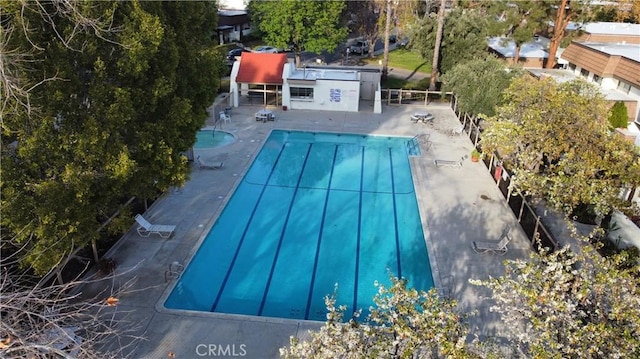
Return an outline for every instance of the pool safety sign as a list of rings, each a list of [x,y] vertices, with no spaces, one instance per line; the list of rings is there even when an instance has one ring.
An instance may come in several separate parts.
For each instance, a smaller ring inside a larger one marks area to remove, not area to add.
[[[330,89],[330,101],[333,102],[337,102],[335,103],[341,102],[341,89]]]

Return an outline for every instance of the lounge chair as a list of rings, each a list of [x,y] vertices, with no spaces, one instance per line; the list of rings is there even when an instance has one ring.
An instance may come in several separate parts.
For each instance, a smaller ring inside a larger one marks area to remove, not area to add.
[[[196,159],[197,164],[200,169],[221,169],[224,163],[222,162],[204,163],[200,158],[200,156],[199,155]]]
[[[512,240],[509,234],[511,227],[509,224],[504,229],[499,239],[494,241],[473,241],[472,244],[473,250],[478,253],[490,253],[500,255],[504,255],[508,252],[507,244]]]
[[[135,219],[139,226],[138,225],[137,231],[140,236],[145,237],[149,237],[150,234],[157,234],[163,238],[169,238],[173,233],[175,229],[176,225],[164,225],[152,224],[148,221],[141,215],[137,214],[135,217]]]
[[[464,157],[461,158],[461,159],[457,161],[451,160],[442,160],[436,159],[434,160],[434,164],[438,167],[455,167],[459,168],[462,167],[462,162],[463,164]]]

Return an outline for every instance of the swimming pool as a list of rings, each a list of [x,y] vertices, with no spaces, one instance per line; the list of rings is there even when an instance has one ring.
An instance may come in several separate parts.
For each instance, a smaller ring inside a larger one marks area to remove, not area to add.
[[[338,284],[337,305],[347,305],[347,314],[362,307],[364,315],[371,304],[375,293],[374,280],[388,285],[388,272],[407,278],[411,287],[427,290],[434,285],[414,190],[409,161],[410,149],[408,138],[285,131],[273,131],[268,138],[243,179],[164,303],[167,308],[285,318],[326,321],[325,296],[334,292],[334,284]]]
[[[208,130],[204,129],[206,130],[201,130],[196,133],[196,142],[193,149],[207,149],[220,147],[226,145],[235,141],[235,136],[232,134],[224,131],[216,130]]]

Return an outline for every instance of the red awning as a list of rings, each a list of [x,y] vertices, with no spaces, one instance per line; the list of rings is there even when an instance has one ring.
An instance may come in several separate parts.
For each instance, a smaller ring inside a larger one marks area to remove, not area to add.
[[[241,56],[239,71],[236,80],[239,83],[264,84],[283,84],[282,76],[283,72],[283,67],[287,60],[287,54],[258,53],[244,52]]]

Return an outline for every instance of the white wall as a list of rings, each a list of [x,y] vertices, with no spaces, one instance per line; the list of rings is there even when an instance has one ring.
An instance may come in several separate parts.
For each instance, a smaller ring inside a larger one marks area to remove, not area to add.
[[[353,81],[341,80],[317,79],[316,81],[309,81],[306,85],[290,84],[287,79],[295,68],[292,63],[287,63],[284,67],[283,73],[282,104],[290,109],[309,110],[336,111],[341,111],[356,112],[359,110],[360,85],[360,80]],[[306,87],[313,88],[313,99],[298,99],[290,97],[290,87]]]

